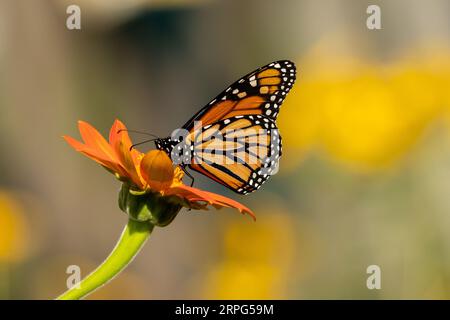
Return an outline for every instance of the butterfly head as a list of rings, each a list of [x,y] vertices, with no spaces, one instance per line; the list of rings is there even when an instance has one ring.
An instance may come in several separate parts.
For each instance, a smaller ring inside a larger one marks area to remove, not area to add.
[[[173,148],[173,143],[169,136],[166,138],[159,138],[154,141],[155,142],[155,146],[157,149],[166,152],[170,157],[171,152]]]

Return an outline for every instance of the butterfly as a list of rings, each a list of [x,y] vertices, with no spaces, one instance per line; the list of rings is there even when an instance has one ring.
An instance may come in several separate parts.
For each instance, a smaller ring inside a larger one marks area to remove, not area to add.
[[[279,60],[266,65],[246,75],[232,84],[189,119],[179,130],[175,130],[170,137],[155,139],[156,148],[167,153],[173,160],[177,159],[182,168],[193,181],[192,176],[186,171],[187,167],[204,175],[240,194],[246,194],[257,190],[277,170],[282,147],[282,141],[276,125],[276,120],[282,103],[295,82],[296,76],[296,68],[293,62],[286,60]]]

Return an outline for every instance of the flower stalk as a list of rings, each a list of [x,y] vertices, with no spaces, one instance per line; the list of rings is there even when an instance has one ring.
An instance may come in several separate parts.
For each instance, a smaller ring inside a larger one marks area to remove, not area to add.
[[[57,300],[77,300],[85,297],[111,280],[121,272],[134,258],[138,253],[150,235],[154,227],[155,226],[148,221],[141,221],[130,219],[125,227],[119,240],[112,252],[100,266],[79,283],[58,297]]]

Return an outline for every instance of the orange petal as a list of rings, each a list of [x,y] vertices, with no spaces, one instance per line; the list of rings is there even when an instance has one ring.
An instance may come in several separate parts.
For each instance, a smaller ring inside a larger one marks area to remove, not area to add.
[[[199,201],[203,201],[207,202],[217,208],[222,207],[229,207],[238,209],[243,214],[248,213],[255,221],[256,219],[255,214],[248,208],[238,202],[224,196],[184,185],[180,185],[169,189],[165,194],[170,195],[177,195],[187,199],[189,201],[195,202]]]
[[[143,183],[140,178],[137,169],[138,162],[137,157],[133,156],[132,151],[137,152],[134,150],[129,151],[129,147],[120,140],[119,139],[118,145],[116,151],[118,155],[120,163],[125,169],[127,173],[129,178],[138,186],[143,186]]]
[[[125,173],[118,163],[111,161],[111,159],[105,157],[105,154],[82,143],[69,136],[63,136],[67,143],[77,151],[81,153],[109,169],[122,175]]]
[[[122,140],[123,144],[130,148],[132,144],[128,134],[126,130],[128,129],[126,127],[120,120],[116,119],[113,124],[110,130],[109,137],[109,141],[110,145],[114,147],[118,144],[118,142]]]
[[[75,149],[77,151],[81,151],[87,148],[88,147],[84,144],[73,138],[69,136],[64,135],[63,137],[69,145]]]
[[[79,130],[82,138],[86,145],[94,149],[95,149],[104,154],[104,157],[110,159],[110,161],[117,162],[117,158],[115,153],[112,148],[109,144],[97,130],[88,123],[83,121],[79,121]]]
[[[152,150],[145,155],[141,161],[140,166],[140,171],[143,178],[148,184],[150,188],[156,191],[163,191],[168,188],[169,188],[173,181],[174,177],[174,173],[173,164],[171,160],[165,152],[160,150]]]
[[[116,119],[110,131],[109,138],[110,144],[114,150],[114,151],[120,162],[127,172],[129,177],[137,186],[142,187],[143,185],[142,180],[139,175],[138,170],[139,161],[138,160],[140,153],[136,149],[130,150],[132,144],[128,134],[125,126],[121,121]]]

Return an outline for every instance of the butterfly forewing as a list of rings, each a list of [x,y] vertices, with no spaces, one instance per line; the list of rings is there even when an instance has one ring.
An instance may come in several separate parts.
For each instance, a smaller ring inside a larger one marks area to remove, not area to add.
[[[264,115],[269,118],[275,120],[279,112],[279,109],[289,91],[292,87],[296,78],[296,69],[293,62],[286,60],[273,62],[250,73],[240,79],[231,85],[210,102],[189,120],[183,127],[188,130],[193,129],[194,121],[201,121],[203,126],[211,124],[220,120],[233,117],[237,115]]]

